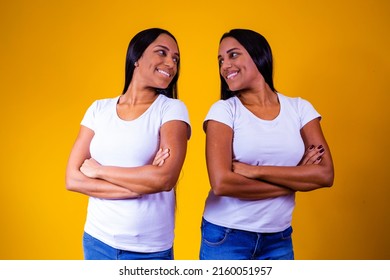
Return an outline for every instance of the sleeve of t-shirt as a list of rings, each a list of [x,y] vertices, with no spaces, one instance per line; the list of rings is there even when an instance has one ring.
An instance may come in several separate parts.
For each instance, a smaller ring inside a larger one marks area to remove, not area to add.
[[[95,117],[97,106],[97,101],[94,101],[87,110],[80,124],[94,131],[95,129]]]
[[[223,100],[220,100],[213,104],[209,110],[208,114],[207,114],[203,124],[203,128],[205,129],[205,125],[207,121],[212,120],[220,122],[232,128],[233,128],[233,123],[234,119],[231,106],[228,102]]]
[[[300,118],[301,123],[301,127],[305,126],[307,123],[316,118],[322,119],[321,118],[321,116],[316,110],[311,103],[304,99],[300,98],[298,98],[298,107]]]
[[[161,124],[163,124],[169,121],[175,120],[179,120],[184,122],[187,123],[188,130],[187,133],[187,138],[190,139],[191,133],[191,128],[188,111],[186,105],[180,100],[176,99],[172,99],[171,101],[164,106],[162,117],[162,121]]]

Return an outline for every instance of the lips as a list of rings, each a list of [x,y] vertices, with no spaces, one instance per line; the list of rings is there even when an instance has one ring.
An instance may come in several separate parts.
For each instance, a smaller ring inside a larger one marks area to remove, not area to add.
[[[160,69],[157,69],[158,72],[166,76],[167,77],[171,77],[172,75],[170,73]]]
[[[238,71],[233,71],[235,72],[231,72],[226,75],[226,79],[228,80],[234,78],[236,75],[237,77]]]

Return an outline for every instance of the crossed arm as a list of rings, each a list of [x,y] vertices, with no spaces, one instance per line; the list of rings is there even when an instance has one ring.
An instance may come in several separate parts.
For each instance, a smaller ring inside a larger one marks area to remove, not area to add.
[[[301,133],[306,148],[306,152],[300,163],[296,166],[287,167],[285,166],[252,166],[237,162],[233,162],[233,171],[246,177],[253,179],[263,180],[275,184],[297,191],[309,191],[325,187],[329,187],[333,186],[334,172],[333,164],[330,151],[321,129],[319,119],[314,119],[302,128]]]
[[[246,199],[260,199],[269,198],[291,194],[296,191],[308,191],[323,187],[330,187],[333,183],[333,165],[331,155],[320,126],[319,120],[315,119],[304,126],[301,131],[301,134],[306,148],[306,152],[298,166],[291,167],[275,166],[253,166],[238,162],[232,162],[232,146],[233,132],[231,128],[221,123],[214,121],[208,121],[206,128],[206,158],[209,178],[213,192],[217,195],[229,196]]]
[[[66,189],[77,192],[90,196],[109,199],[119,199],[136,198],[144,194],[148,194],[171,190],[176,184],[185,158],[187,146],[187,124],[181,121],[170,121],[161,126],[160,137],[160,149],[155,158],[153,164],[133,168],[100,165],[96,160],[92,159],[89,150],[90,143],[94,135],[93,131],[81,125],[79,134],[73,147],[68,162],[66,173]]]

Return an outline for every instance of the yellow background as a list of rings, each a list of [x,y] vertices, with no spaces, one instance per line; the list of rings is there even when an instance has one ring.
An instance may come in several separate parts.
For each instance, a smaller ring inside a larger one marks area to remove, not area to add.
[[[0,177],[0,259],[82,259],[81,239],[86,212],[87,197],[64,190],[64,177],[66,162],[85,110],[96,99],[119,95],[123,87],[125,54],[129,40],[140,30],[152,27],[166,28],[175,35],[179,43],[182,64],[179,91],[180,98],[187,104],[192,124],[193,134],[189,144],[188,153],[178,187],[178,198],[175,255],[177,259],[197,259],[200,236],[199,226],[205,198],[209,189],[204,157],[204,137],[202,122],[211,104],[219,98],[219,81],[216,55],[220,36],[231,28],[250,28],[262,33],[269,41],[273,50],[275,62],[275,87],[287,96],[300,96],[309,100],[323,116],[322,125],[333,154],[336,174],[334,188],[297,194],[297,206],[293,217],[295,254],[297,259],[390,259],[389,178],[389,138],[390,2],[386,0],[362,1],[313,1],[211,0],[187,1],[178,0],[166,1],[78,1],[74,0],[48,1],[2,0],[0,6],[0,36],[1,146]]]

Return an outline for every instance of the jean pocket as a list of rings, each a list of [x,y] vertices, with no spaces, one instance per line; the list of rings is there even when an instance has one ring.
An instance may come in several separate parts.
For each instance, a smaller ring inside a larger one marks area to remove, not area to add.
[[[228,236],[231,231],[231,229],[213,224],[208,222],[204,220],[202,224],[202,238],[205,243],[212,246],[216,246],[221,244],[226,240]]]

